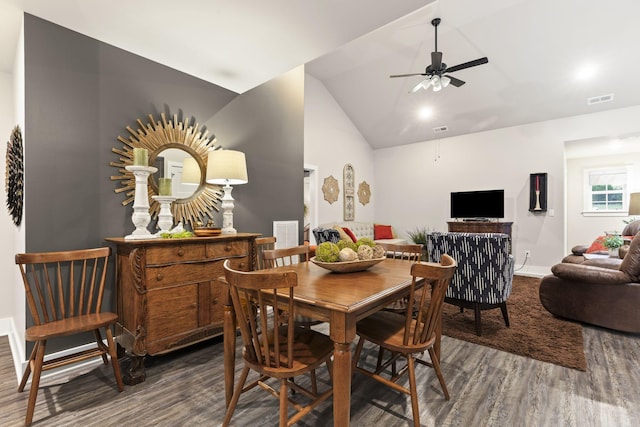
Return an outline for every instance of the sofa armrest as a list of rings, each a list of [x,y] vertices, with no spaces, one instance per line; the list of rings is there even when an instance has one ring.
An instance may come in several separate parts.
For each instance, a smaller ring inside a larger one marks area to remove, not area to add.
[[[553,266],[551,270],[554,275],[565,280],[574,281],[580,281],[588,283],[608,285],[625,284],[633,281],[628,275],[618,270],[593,266],[564,263],[560,263]]]

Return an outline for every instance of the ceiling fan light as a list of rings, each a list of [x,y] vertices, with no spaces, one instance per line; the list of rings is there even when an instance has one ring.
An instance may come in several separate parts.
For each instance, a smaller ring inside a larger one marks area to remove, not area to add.
[[[451,80],[449,77],[445,76],[439,79],[441,83],[443,88],[446,88],[449,84]]]
[[[433,87],[433,91],[435,92],[440,91],[443,87],[439,77],[438,76],[434,76],[431,80]]]

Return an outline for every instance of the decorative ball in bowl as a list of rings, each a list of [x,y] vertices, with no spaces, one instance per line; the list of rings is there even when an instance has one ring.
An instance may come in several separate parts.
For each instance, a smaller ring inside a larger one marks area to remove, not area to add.
[[[363,271],[377,264],[386,259],[386,257],[376,258],[365,260],[344,261],[334,262],[324,262],[316,260],[316,257],[312,257],[310,260],[315,264],[321,267],[337,273],[346,273]]]

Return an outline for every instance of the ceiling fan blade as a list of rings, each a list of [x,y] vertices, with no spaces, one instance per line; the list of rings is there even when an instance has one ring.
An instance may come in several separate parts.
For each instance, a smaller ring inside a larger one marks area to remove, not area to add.
[[[465,84],[466,82],[456,78],[450,75],[446,75],[450,80],[450,84],[456,87],[459,87]]]
[[[431,52],[431,65],[432,69],[436,71],[440,70],[440,69],[442,62],[442,52]]]
[[[488,59],[487,57],[483,57],[478,59],[460,64],[450,67],[449,67],[445,70],[448,74],[449,73],[476,66],[488,63]]]
[[[425,76],[428,74],[424,73],[410,73],[412,74],[407,74],[391,75],[388,77],[392,78],[403,77],[416,76],[420,75],[421,76]]]

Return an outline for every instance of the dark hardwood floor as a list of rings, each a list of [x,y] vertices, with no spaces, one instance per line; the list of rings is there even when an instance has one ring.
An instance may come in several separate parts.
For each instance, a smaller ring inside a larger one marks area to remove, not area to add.
[[[452,399],[445,401],[434,373],[430,368],[418,366],[421,419],[424,426],[634,426],[640,422],[640,336],[617,333],[593,327],[584,327],[585,349],[589,367],[586,373],[506,353],[446,337],[443,338],[443,371]],[[224,413],[224,400],[221,340],[213,341],[148,361],[146,382],[117,391],[110,366],[93,365],[72,372],[49,377],[42,381],[34,417],[34,426],[107,426],[124,425],[147,426],[219,426]],[[353,426],[412,426],[410,398],[357,374],[353,382],[351,418]],[[29,390],[19,394],[7,337],[0,338],[0,426],[19,426],[23,424]],[[238,426],[277,426],[278,401],[262,390],[255,389],[241,397],[231,424]],[[300,421],[300,426],[326,426],[332,424],[332,404],[330,399]],[[367,362],[374,364],[376,352],[369,348]],[[324,383],[328,380],[326,369],[320,369],[319,376]]]

